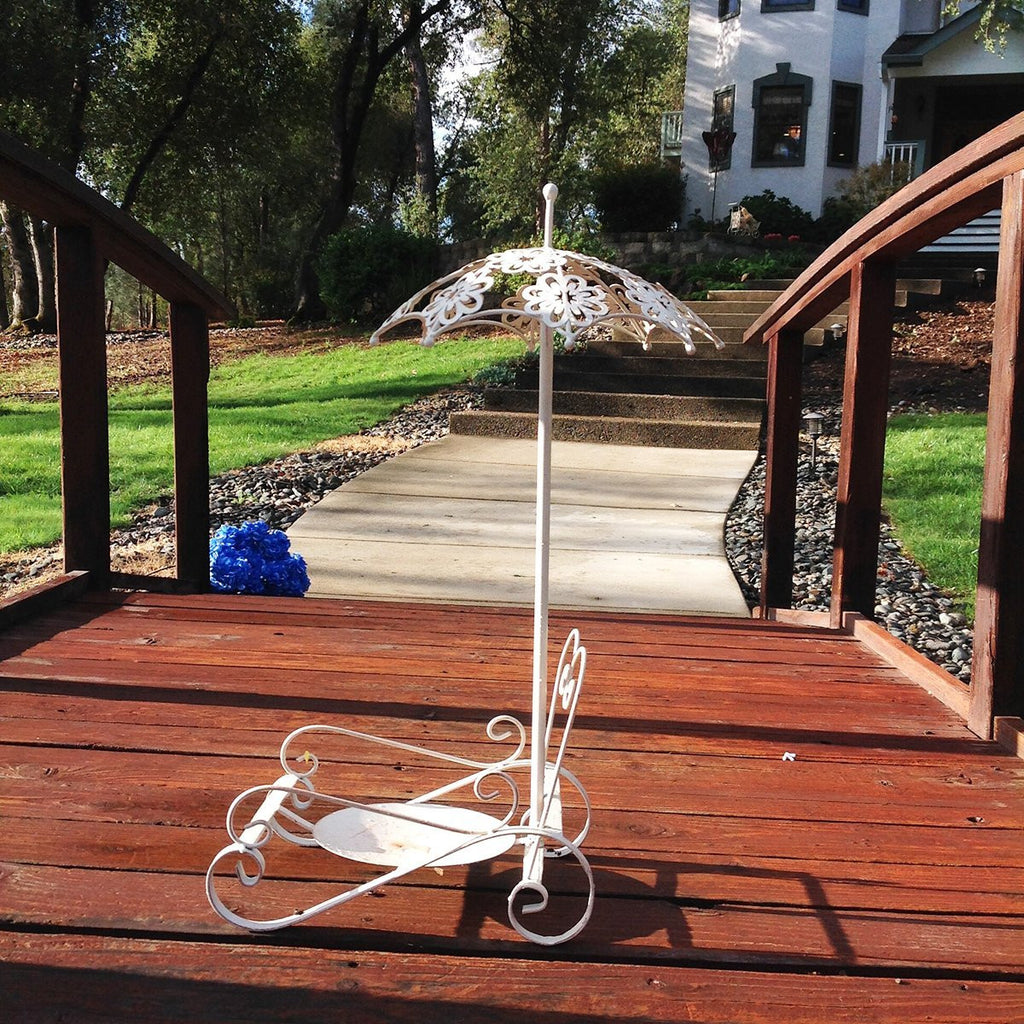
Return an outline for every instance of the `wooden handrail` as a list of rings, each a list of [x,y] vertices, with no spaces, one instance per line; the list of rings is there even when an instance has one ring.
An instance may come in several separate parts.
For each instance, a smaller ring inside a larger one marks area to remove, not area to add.
[[[922,175],[858,222],[806,269],[745,334],[745,343],[765,342],[769,345],[766,492],[760,612],[766,617],[792,602],[803,333],[849,296],[850,302],[845,369],[830,622],[840,627],[852,611],[871,619],[874,611],[882,483],[897,263],[924,245],[994,208],[1002,211],[979,557],[974,656],[966,720],[980,736],[991,736],[996,718],[1024,715],[1024,593],[1019,582],[1019,566],[1024,563],[1024,289],[1024,113],[1009,120]]]
[[[971,219],[1000,206],[1003,180],[1009,175],[1024,168],[1024,112],[1007,121],[915,179],[859,221],[819,256],[745,332],[744,342],[765,342],[774,333],[791,330],[807,331],[836,308],[848,295],[850,274],[856,264],[873,260],[898,261]]]
[[[115,263],[168,301],[169,312],[174,440],[174,475],[177,576],[180,585],[202,590],[209,586],[209,472],[207,390],[209,371],[209,320],[234,316],[233,305],[154,235],[83,182],[0,131],[0,197],[53,225],[61,421],[61,474],[65,571],[83,573],[91,586],[107,586],[110,576],[108,399],[104,307],[104,269],[107,261]]]
[[[7,133],[0,132],[0,197],[51,224],[89,228],[101,257],[116,264],[169,301],[200,307],[211,320],[235,316],[234,306],[176,254],[130,216],[71,174],[27,147]]]

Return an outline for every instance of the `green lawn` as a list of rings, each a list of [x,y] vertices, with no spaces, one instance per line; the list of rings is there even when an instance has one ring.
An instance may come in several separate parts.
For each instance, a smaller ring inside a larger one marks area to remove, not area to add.
[[[412,342],[396,342],[375,348],[355,345],[291,357],[253,356],[216,369],[209,386],[211,469],[213,473],[262,462],[332,437],[352,433],[381,421],[416,398],[465,379],[494,362],[521,354],[524,344],[513,338],[450,339],[428,350]],[[58,419],[56,403],[0,403],[0,552],[50,543],[59,538],[61,530]],[[133,387],[113,394],[110,404],[111,499],[113,525],[126,524],[132,510],[171,490],[173,478],[171,451],[171,400],[169,388]]]
[[[890,419],[887,435],[883,502],[906,549],[925,569],[932,582],[957,594],[963,601],[970,619],[974,613],[986,420],[983,414],[945,414],[937,415],[901,415]]]

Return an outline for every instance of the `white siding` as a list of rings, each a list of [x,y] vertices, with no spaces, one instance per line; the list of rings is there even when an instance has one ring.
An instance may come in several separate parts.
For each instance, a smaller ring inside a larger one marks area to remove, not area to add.
[[[691,0],[689,53],[684,111],[685,138],[682,157],[687,181],[687,213],[699,209],[704,217],[710,216],[712,182],[701,132],[710,127],[714,91],[736,84],[734,129],[737,134],[730,168],[719,173],[715,216],[721,219],[730,203],[768,188],[818,216],[824,199],[851,170],[826,166],[832,81],[836,80],[862,85],[860,160],[867,164],[878,158],[885,128],[878,123],[885,115],[885,88],[880,76],[879,55],[898,35],[900,8],[893,0],[873,0],[868,16],[836,10],[836,0],[817,0],[814,10],[762,13],[760,0],[742,0],[741,16],[719,23],[717,0]],[[789,63],[792,72],[813,79],[803,167],[751,167],[754,118],[752,104],[754,80],[775,72],[778,63]]]

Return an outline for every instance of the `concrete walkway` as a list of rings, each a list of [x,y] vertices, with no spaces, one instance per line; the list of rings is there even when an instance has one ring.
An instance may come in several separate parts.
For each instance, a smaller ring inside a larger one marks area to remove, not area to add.
[[[536,445],[533,441],[451,435],[399,456],[352,479],[304,514],[288,531],[294,550],[306,557],[312,582],[309,596],[320,596],[502,605],[532,605]],[[552,607],[713,614],[748,616],[748,609],[726,560],[723,540],[725,515],[755,459],[756,452],[621,446],[556,441],[553,446],[551,601]]]

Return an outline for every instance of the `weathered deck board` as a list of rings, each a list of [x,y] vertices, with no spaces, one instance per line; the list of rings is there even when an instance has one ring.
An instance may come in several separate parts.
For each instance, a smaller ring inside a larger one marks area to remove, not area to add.
[[[487,1021],[496,1024],[560,1024],[615,1019],[647,1022],[728,1021],[738,1024],[881,1024],[928,1019],[953,1024],[1019,1020],[1019,984],[996,981],[817,976],[810,985],[806,976],[767,972],[563,962],[487,957],[449,957],[432,954],[316,950],[240,942],[232,944],[30,933],[14,942],[0,935],[0,982],[6,992],[35,991],[39,996],[32,1006],[15,1008],[9,1024],[47,1024],[79,1019],[109,1019],[112,989],[148,1024],[205,1020],[254,1024],[307,1024],[311,1020],[343,1020],[348,1024],[423,1024],[430,1021]]]
[[[942,1021],[1024,1021],[1024,763],[971,735],[954,715],[849,636],[803,626],[655,616],[558,615],[551,638],[578,622],[591,655],[571,759],[596,808],[587,847],[599,888],[595,915],[582,936],[550,952],[526,943],[507,927],[503,904],[516,871],[514,859],[420,875],[295,928],[255,940],[224,923],[206,904],[201,874],[225,842],[224,813],[237,791],[277,777],[277,745],[290,729],[319,720],[484,756],[483,725],[494,712],[527,710],[531,617],[526,610],[437,608],[350,602],[92,595],[0,633],[0,983],[14,1021],[125,1019],[283,1021],[344,1015],[346,1020],[519,1020]],[[245,897],[288,910],[367,877],[367,870],[320,851],[275,850],[269,879]],[[351,744],[321,768],[345,785],[384,797],[408,795],[438,780],[436,769]],[[577,899],[580,881],[568,864],[549,872],[555,902]]]

